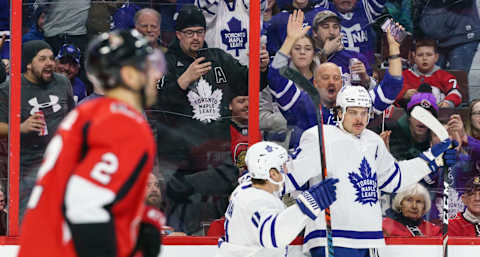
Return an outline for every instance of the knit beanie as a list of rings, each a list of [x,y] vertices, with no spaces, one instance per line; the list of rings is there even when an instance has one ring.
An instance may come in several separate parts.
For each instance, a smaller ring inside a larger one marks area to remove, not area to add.
[[[407,111],[409,115],[413,108],[418,105],[428,110],[429,110],[436,118],[438,114],[438,110],[439,110],[437,105],[435,96],[432,94],[432,90],[430,85],[426,83],[422,83],[417,90],[417,92],[411,98],[407,105]]]
[[[176,31],[180,31],[186,28],[191,27],[202,27],[206,28],[206,21],[204,15],[203,15],[201,10],[194,6],[189,5],[185,5],[179,12],[176,22],[176,26],[175,27]]]
[[[31,63],[33,59],[38,53],[40,51],[44,49],[48,49],[52,50],[51,46],[46,42],[42,40],[33,40],[27,42],[23,44],[22,49],[22,73],[26,71],[26,66]]]

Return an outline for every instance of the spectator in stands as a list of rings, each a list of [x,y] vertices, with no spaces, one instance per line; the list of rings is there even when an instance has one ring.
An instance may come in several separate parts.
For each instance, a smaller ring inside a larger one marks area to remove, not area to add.
[[[289,147],[289,141],[293,131],[287,127],[287,122],[279,110],[278,104],[274,101],[269,86],[260,93],[260,106],[259,111],[260,123],[260,127],[264,133],[264,140],[271,141],[278,143],[288,150]],[[310,36],[306,35],[295,41],[290,51],[291,61],[290,66],[301,74],[306,79],[313,83],[313,76],[316,65],[313,59],[315,54],[314,51],[314,41]],[[341,86],[341,83],[337,83],[338,91]],[[322,74],[328,66],[321,69]],[[340,72],[337,67],[333,72]],[[293,134],[294,138],[301,136]],[[326,93],[321,96],[327,96],[327,91]],[[328,104],[329,108],[333,106]],[[301,84],[297,86],[301,88]]]
[[[425,39],[416,41],[414,50],[412,54],[414,59],[414,64],[412,68],[403,71],[404,83],[403,88],[396,100],[397,106],[404,106],[417,91],[420,84],[427,83],[432,86],[432,92],[436,99],[439,108],[457,107],[462,101],[462,96],[458,88],[456,77],[441,68],[435,64],[438,59],[438,55],[436,42],[433,40]]]
[[[367,58],[361,53],[345,49],[342,39],[342,35],[340,31],[340,24],[341,18],[333,12],[329,10],[325,10],[317,13],[313,21],[312,29],[312,33],[316,48],[321,50],[316,54],[320,57],[316,60],[317,64],[326,61],[334,63],[340,67],[345,84],[354,84],[350,80],[351,73],[357,73],[361,79],[360,84],[368,89],[372,88],[376,85],[376,81],[370,77],[372,74],[372,69]],[[359,60],[350,68],[350,58],[355,58]]]
[[[134,21],[135,27],[140,33],[146,37],[152,46],[152,47],[157,48],[161,47],[160,39],[161,29],[160,31],[161,25],[161,17],[159,13],[155,10],[150,8],[145,8],[136,12],[134,17]],[[164,50],[166,49],[161,49]]]
[[[287,26],[287,37],[279,51],[275,56],[269,71],[269,86],[272,90],[272,94],[276,99],[284,116],[286,117],[289,126],[293,126],[300,134],[305,130],[317,124],[317,117],[315,112],[316,106],[311,97],[315,97],[316,93],[307,89],[313,88],[308,80],[299,73],[291,70],[289,66],[290,61],[289,54],[296,40],[306,34],[309,28],[303,25],[304,17],[302,11],[294,12],[289,19]],[[334,113],[331,108],[335,105],[337,94],[342,85],[341,73],[338,66],[333,63],[323,63],[315,69],[313,84],[319,95],[319,104],[322,104],[323,124],[337,125]],[[402,83],[401,72],[401,63],[400,58],[393,56],[389,61],[389,71],[380,84],[370,91],[373,102],[372,108],[376,112],[384,110],[393,102],[401,88]],[[389,42],[390,48],[392,54],[399,53],[399,44],[394,40],[390,32],[387,37]],[[297,144],[298,142],[290,139],[290,146]],[[285,73],[281,70],[289,70]]]
[[[77,103],[83,99],[86,95],[86,88],[83,82],[78,76],[80,69],[80,63],[81,53],[79,48],[72,44],[64,44],[60,49],[56,57],[56,66],[55,71],[65,76],[69,79],[72,86],[75,103]]]
[[[466,187],[465,193],[462,196],[462,200],[466,207],[465,211],[458,213],[454,219],[449,220],[448,233],[449,236],[459,236],[480,237],[480,176],[474,176],[469,182]]]
[[[87,77],[92,84],[93,86],[93,92],[81,100],[78,104],[81,104],[85,102],[99,97],[103,97],[104,95],[104,91],[101,85],[98,83],[97,82],[95,78],[87,73]]]
[[[229,110],[231,110],[232,116],[230,123],[231,150],[232,158],[239,172],[239,176],[246,171],[245,155],[248,147],[248,121],[249,101],[248,96],[235,96],[229,105]]]
[[[457,70],[462,70],[469,73],[480,39],[480,21],[478,11],[477,1],[473,0],[464,0],[460,1],[456,0],[430,1],[422,0],[427,3],[424,7],[420,20],[419,25],[423,33],[429,37],[439,41],[439,50],[440,56],[438,65],[444,69]]]
[[[7,233],[7,218],[8,216],[6,208],[7,202],[7,200],[5,192],[3,189],[4,188],[0,186],[0,236],[2,235],[6,235]]]
[[[147,191],[146,202],[147,204],[155,207],[163,211],[164,209],[162,206],[162,201],[163,201],[161,188],[160,187],[160,183],[156,175],[153,172],[149,174],[149,177],[147,183]]]
[[[280,48],[284,41],[287,35],[286,26],[288,22],[288,18],[291,13],[295,10],[301,10],[304,12],[305,16],[304,22],[308,25],[312,25],[314,16],[320,11],[325,10],[325,8],[315,8],[316,0],[309,0],[305,1],[299,0],[278,0],[277,3],[278,6],[282,11],[272,17],[273,18],[269,21],[270,25],[267,26],[266,34],[267,36],[267,49],[270,56],[274,56]]]
[[[465,127],[467,135],[479,140],[480,140],[480,99],[475,99],[470,102],[468,109],[467,116],[467,118],[465,123]]]
[[[46,7],[41,5],[34,10],[32,19],[34,21],[29,31],[22,36],[22,43],[24,43],[33,40],[44,40],[43,30],[44,22],[45,24]]]
[[[318,6],[328,9],[336,13],[341,19],[340,23],[342,32],[342,41],[346,50],[348,50],[363,54],[367,58],[367,62],[370,66],[375,63],[375,59],[374,55],[376,51],[376,32],[371,25],[376,22],[378,18],[380,18],[383,11],[386,0],[320,0]]]
[[[417,120],[409,115],[414,107],[418,105],[430,111],[434,116],[438,116],[438,108],[435,97],[434,97],[428,84],[424,84],[419,88],[419,92],[413,95],[408,103],[406,110],[406,113],[397,120],[390,121],[385,123],[385,131],[391,131],[388,147],[392,155],[398,160],[406,160],[418,155],[429,148],[431,143],[431,138],[430,131],[427,127]]]
[[[209,47],[219,48],[230,54],[242,64],[248,66],[249,62],[249,42],[251,41],[249,38],[249,21],[250,17],[249,4],[244,1],[205,0],[196,0],[195,5],[201,9],[206,20],[206,35],[205,40]],[[261,0],[260,17],[262,16],[267,6],[267,0]]]
[[[27,42],[23,45],[22,54],[22,69],[24,72],[21,76],[21,118],[20,131],[21,135],[20,142],[20,214],[23,215],[29,195],[36,179],[37,169],[41,163],[44,151],[48,143],[55,133],[57,127],[69,111],[73,109],[75,104],[73,98],[72,87],[68,79],[64,76],[54,72],[55,63],[53,52],[49,44],[44,41],[36,40]],[[9,103],[9,79],[0,85],[0,137],[7,137],[8,133]]]
[[[228,195],[231,191],[238,174],[230,157],[230,137],[228,117],[230,113],[228,106],[234,96],[248,95],[248,69],[229,54],[219,48],[209,48],[204,44],[206,25],[205,17],[197,7],[185,6],[179,13],[176,23],[176,39],[170,46],[166,56],[169,71],[158,86],[158,105],[154,108],[153,115],[158,133],[158,140],[163,147],[158,148],[159,160],[171,165],[174,175],[170,178],[166,177],[167,181],[166,193],[169,207],[167,214],[171,226],[177,230],[190,234],[200,231],[200,221],[219,218],[225,211]],[[262,72],[260,84],[262,88],[266,86],[266,70],[268,66],[268,54],[265,54],[260,66]]]
[[[82,53],[84,52],[88,42],[86,22],[87,22],[88,15],[91,4],[91,0],[61,1],[37,0],[37,4],[41,5],[48,6],[46,13],[44,26],[43,27],[45,39],[52,47],[53,52],[57,53],[63,44],[68,43],[72,43],[80,48]]]
[[[116,9],[114,13],[111,16],[111,18],[112,22],[110,30],[125,29],[131,29],[136,27],[135,20],[136,22],[135,16],[138,11],[142,9],[140,6],[128,0],[125,3],[120,6],[120,8]]]
[[[427,221],[422,217],[431,209],[431,201],[429,193],[426,188],[419,184],[415,184],[400,192],[394,197],[392,209],[388,211],[387,210],[388,216],[383,219],[383,232],[385,236],[405,236],[409,237],[426,236],[440,236],[442,233],[441,227]]]

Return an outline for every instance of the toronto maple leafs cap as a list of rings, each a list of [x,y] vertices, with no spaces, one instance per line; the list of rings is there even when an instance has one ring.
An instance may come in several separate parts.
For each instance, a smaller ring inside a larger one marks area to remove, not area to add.
[[[330,18],[334,18],[338,20],[338,22],[341,22],[341,18],[335,13],[329,10],[326,9],[321,11],[316,14],[313,20],[313,28],[316,29],[320,24],[321,23]]]
[[[206,21],[204,16],[201,11],[201,10],[194,6],[190,5],[185,5],[179,12],[176,22],[176,26],[175,27],[176,31],[180,31],[186,28],[191,27],[202,27],[206,28]]]
[[[70,57],[78,66],[80,63],[81,52],[79,48],[72,44],[64,44],[60,49],[56,57],[56,59],[61,60],[59,59]]]

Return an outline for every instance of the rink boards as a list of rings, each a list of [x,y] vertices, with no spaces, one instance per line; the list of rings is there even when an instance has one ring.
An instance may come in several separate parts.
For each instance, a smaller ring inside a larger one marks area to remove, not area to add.
[[[427,257],[442,257],[443,250],[440,238],[387,238],[387,247],[378,250],[380,257],[414,257],[418,256]],[[182,257],[186,256],[193,257],[214,257],[217,249],[217,242],[216,238],[202,237],[170,237],[165,240],[160,257]],[[453,238],[449,240],[448,253],[448,257],[476,257],[480,256],[480,238]],[[10,244],[4,241],[5,245],[0,245],[0,257],[15,257],[18,249],[18,245]],[[303,254],[299,244],[294,244],[289,249],[288,257],[303,257],[308,256]]]

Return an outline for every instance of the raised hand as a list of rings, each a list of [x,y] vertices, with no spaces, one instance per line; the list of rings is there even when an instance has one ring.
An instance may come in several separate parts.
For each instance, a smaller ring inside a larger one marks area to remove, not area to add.
[[[295,40],[296,40],[302,37],[307,33],[311,26],[303,26],[304,18],[304,13],[300,10],[294,10],[294,11],[289,17],[287,25],[287,37],[289,37]]]

